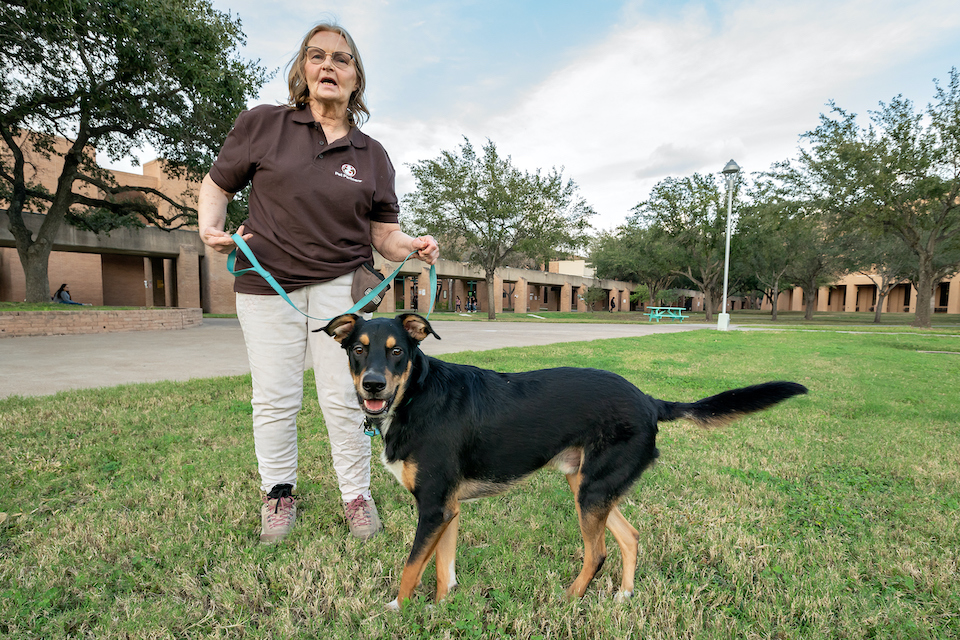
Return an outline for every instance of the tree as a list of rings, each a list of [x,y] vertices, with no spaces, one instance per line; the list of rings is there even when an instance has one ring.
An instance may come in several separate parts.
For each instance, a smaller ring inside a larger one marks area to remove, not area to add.
[[[487,141],[482,156],[478,156],[469,140],[465,138],[458,152],[442,151],[438,158],[421,161],[411,165],[417,188],[404,197],[404,207],[417,230],[432,234],[443,244],[446,256],[453,255],[484,270],[488,294],[488,318],[495,319],[495,302],[500,293],[494,289],[495,270],[519,255],[539,260],[584,246],[592,210],[578,194],[578,188],[572,180],[564,180],[561,171],[554,169],[547,173],[522,171],[512,165],[511,157],[501,158],[493,141]]]
[[[794,252],[786,276],[790,284],[801,287],[803,291],[804,309],[804,319],[808,321],[812,320],[816,305],[816,296],[819,289],[833,282],[843,273],[849,271],[850,263],[839,248],[838,240],[815,212],[800,213],[793,228],[795,236]]]
[[[612,233],[606,232],[600,234],[593,242],[590,259],[599,277],[640,283],[647,294],[642,300],[652,304],[658,293],[669,288],[675,279],[674,272],[680,268],[680,258],[678,248],[659,227],[641,227],[638,220],[634,219]]]
[[[97,232],[148,222],[167,229],[195,222],[196,212],[188,203],[191,193],[176,200],[150,188],[119,186],[109,173],[96,165],[93,149],[100,148],[113,160],[129,156],[133,150],[149,143],[165,160],[165,171],[175,176],[199,179],[212,161],[235,118],[266,78],[258,64],[237,58],[234,51],[244,40],[239,20],[213,9],[209,0],[0,0],[0,134],[6,149],[0,148],[0,197],[7,202],[9,224],[26,277],[27,301],[49,300],[47,265],[55,236],[66,221]],[[55,189],[49,192],[30,178],[30,153],[57,159],[60,169]],[[25,226],[22,214],[27,210],[46,214],[36,235]],[[147,199],[147,195],[164,202],[171,212],[165,214]]]
[[[960,76],[955,67],[945,88],[935,81],[936,91],[935,101],[922,112],[915,111],[911,102],[900,95],[869,114],[869,126],[858,126],[855,114],[848,113],[833,104],[830,115],[821,115],[819,127],[803,135],[810,148],[801,149],[797,163],[781,165],[780,176],[795,186],[798,194],[832,217],[835,224],[848,228],[871,228],[880,234],[896,236],[915,255],[917,280],[917,308],[914,326],[930,328],[934,289],[939,281],[957,269],[956,261],[944,258],[944,251],[952,251],[960,234]]]
[[[667,178],[654,186],[648,200],[637,205],[634,209],[638,220],[662,229],[684,252],[683,265],[676,273],[686,277],[703,292],[706,320],[711,322],[715,301],[721,296],[724,265],[726,222],[727,209],[724,194],[713,175],[694,174],[686,178]]]
[[[880,323],[885,299],[897,285],[910,283],[915,272],[916,262],[914,256],[907,246],[896,236],[877,234],[875,230],[865,229],[858,231],[854,230],[843,234],[840,240],[842,253],[851,262],[851,270],[857,271],[871,280],[876,288],[876,299],[874,307],[874,323]]]
[[[735,270],[754,277],[764,296],[772,302],[771,321],[778,321],[778,295],[791,286],[787,273],[800,252],[799,213],[793,203],[784,200],[778,195],[776,186],[770,182],[760,179],[751,190],[749,201],[738,218],[737,239],[734,245],[737,265]]]

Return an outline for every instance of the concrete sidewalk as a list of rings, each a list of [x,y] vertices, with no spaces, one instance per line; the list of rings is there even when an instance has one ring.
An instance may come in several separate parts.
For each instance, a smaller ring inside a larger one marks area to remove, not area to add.
[[[0,397],[47,395],[66,390],[109,387],[121,384],[202,378],[245,374],[249,372],[242,333],[237,319],[207,318],[200,327],[181,330],[11,338],[0,339]],[[716,325],[690,324],[624,324],[504,323],[438,321],[431,323],[442,339],[428,337],[421,346],[424,352],[431,355],[464,351],[479,351],[504,347],[541,345],[553,343],[636,336],[710,328]]]

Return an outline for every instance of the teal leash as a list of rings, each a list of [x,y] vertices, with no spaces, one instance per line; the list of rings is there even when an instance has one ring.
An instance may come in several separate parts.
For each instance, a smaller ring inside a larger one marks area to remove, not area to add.
[[[259,262],[248,245],[239,234],[233,234],[232,238],[237,247],[229,255],[227,259],[227,269],[234,277],[253,272],[258,274],[292,307],[299,313],[310,319],[325,322],[332,320],[332,318],[316,318],[300,310],[292,301],[287,294],[275,279]],[[405,264],[418,251],[412,251],[403,261],[392,274],[375,287],[349,309],[345,314],[355,314],[389,286]],[[426,317],[428,319],[434,308],[436,297],[437,278],[435,265],[431,265],[429,273],[430,283],[430,306]],[[246,269],[235,270],[236,257],[238,249],[242,252],[252,266]]]
[[[242,252],[253,267],[240,270],[235,270],[237,248],[228,255],[227,266],[229,272],[236,277],[251,272],[259,274],[285,301],[299,313],[310,319],[327,322],[333,318],[316,318],[300,310],[292,301],[287,294],[271,274],[260,264],[247,244],[239,234],[234,234],[232,237],[238,249]],[[390,285],[406,262],[418,252],[412,251],[403,261],[391,275],[374,288],[345,313],[355,314]],[[426,317],[428,319],[434,308],[436,298],[437,278],[435,265],[431,265],[429,273],[430,283],[430,307]],[[365,417],[363,425],[365,435],[372,437],[380,434],[380,430]]]

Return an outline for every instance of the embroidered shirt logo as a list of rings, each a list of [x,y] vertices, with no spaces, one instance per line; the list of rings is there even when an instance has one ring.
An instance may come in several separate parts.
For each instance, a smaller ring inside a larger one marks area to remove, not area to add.
[[[340,171],[336,171],[335,175],[357,183],[362,183],[362,180],[355,178],[357,170],[354,166],[348,163],[344,163],[340,168]]]

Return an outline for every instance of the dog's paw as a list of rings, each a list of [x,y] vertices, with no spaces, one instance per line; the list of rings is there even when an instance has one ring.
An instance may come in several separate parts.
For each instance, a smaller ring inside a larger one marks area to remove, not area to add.
[[[396,599],[384,605],[386,609],[392,611],[400,611],[400,607],[399,603],[397,599]]]
[[[622,603],[632,598],[634,592],[630,591],[620,591],[616,593],[614,598],[616,603]]]

